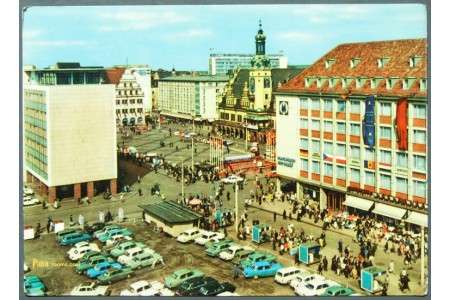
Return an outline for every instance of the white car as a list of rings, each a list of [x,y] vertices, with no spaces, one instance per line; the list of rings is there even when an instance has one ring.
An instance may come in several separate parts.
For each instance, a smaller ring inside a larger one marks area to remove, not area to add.
[[[117,262],[123,265],[125,265],[127,261],[131,260],[135,257],[140,254],[147,253],[152,254],[156,252],[152,249],[148,248],[143,249],[139,247],[135,247],[127,250],[126,250],[124,254],[119,256],[117,260]]]
[[[29,196],[27,196],[23,198],[23,205],[26,206],[35,205],[40,203],[39,199]]]
[[[177,242],[184,243],[188,243],[193,241],[197,238],[201,237],[204,233],[204,231],[194,227],[194,228],[189,229],[180,234],[177,238]]]
[[[224,237],[224,234],[219,232],[204,232],[204,233],[202,236],[195,239],[195,244],[202,245],[204,245],[213,238],[216,237]]]
[[[119,242],[128,240],[129,241],[133,239],[129,236],[124,236],[121,234],[119,234],[112,237],[108,240],[105,243],[106,246],[111,246],[117,244]]]
[[[174,296],[174,293],[166,288],[163,283],[156,281],[148,282],[144,280],[141,280],[130,285],[129,289],[121,292],[119,296],[158,296],[162,295],[167,296]]]
[[[223,292],[219,294],[216,295],[218,296],[241,296],[241,295],[235,292],[234,292],[227,291]]]
[[[95,282],[85,282],[77,286],[71,291],[70,295],[73,296],[107,296],[110,294],[109,287],[100,285],[97,286]]]
[[[220,252],[218,256],[223,260],[227,261],[231,261],[237,253],[238,253],[245,250],[251,250],[253,251],[254,249],[248,246],[243,246],[238,245],[230,247],[224,251]]]
[[[24,186],[23,189],[23,193],[26,195],[33,195],[34,193],[33,189]]]
[[[294,279],[290,282],[290,286],[294,289],[295,289],[306,284],[311,281],[316,280],[325,280],[325,277],[321,275],[312,273],[307,273],[305,274],[298,274],[295,279]]]
[[[243,181],[244,180],[243,178],[233,174],[233,175],[228,176],[228,177],[221,180],[223,183],[230,184]]]
[[[329,287],[338,285],[339,284],[335,282],[330,280],[313,280],[306,284],[307,285],[302,285],[295,289],[295,293],[299,296],[318,296],[324,293]]]
[[[92,251],[100,252],[100,250],[97,245],[98,244],[92,243],[91,244],[83,245],[79,247],[74,247],[70,249],[67,253],[69,257],[70,260],[75,261],[76,261],[82,258],[87,252]]]

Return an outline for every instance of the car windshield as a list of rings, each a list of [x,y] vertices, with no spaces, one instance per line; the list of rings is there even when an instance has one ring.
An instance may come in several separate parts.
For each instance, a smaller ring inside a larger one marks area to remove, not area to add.
[[[311,290],[314,290],[315,289],[313,285],[311,284],[307,284],[305,287]]]
[[[233,250],[229,248],[226,250],[226,253],[233,254]]]

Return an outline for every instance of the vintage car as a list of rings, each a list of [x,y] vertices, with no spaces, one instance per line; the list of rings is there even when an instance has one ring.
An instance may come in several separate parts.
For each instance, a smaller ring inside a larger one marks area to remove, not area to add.
[[[329,287],[333,286],[338,285],[336,282],[329,280],[320,280],[316,279],[311,281],[305,285],[301,285],[295,289],[295,293],[300,296],[317,296],[323,294]]]
[[[139,248],[143,249],[147,248],[147,245],[143,243],[130,240],[132,241],[125,241],[121,242],[116,246],[110,249],[109,250],[110,255],[116,258],[124,254],[126,250],[133,248],[139,247]]]
[[[307,270],[296,266],[291,266],[289,267],[283,268],[277,271],[276,275],[275,276],[275,282],[276,282],[280,284],[288,284],[293,280],[297,279],[302,274],[306,275],[311,273]]]
[[[319,295],[322,296],[349,296],[355,294],[355,291],[349,288],[348,288],[341,286],[332,286],[328,288],[327,288],[325,292]]]
[[[156,253],[152,253],[152,254],[143,252],[145,253],[140,254],[136,256],[130,260],[126,261],[125,265],[133,270],[138,269],[140,270],[142,267],[152,266],[153,269],[157,263],[165,264],[164,263],[163,258],[160,254]]]
[[[61,231],[59,231],[55,234],[55,238],[57,242],[61,242],[62,238],[66,235],[74,233],[77,233],[78,231],[74,229],[65,229]]]
[[[117,262],[124,264],[128,261],[141,254],[146,253],[152,254],[156,252],[152,249],[148,248],[145,248],[143,249],[139,247],[136,247],[126,250],[124,254],[118,257]]]
[[[177,242],[184,243],[188,243],[193,241],[197,238],[201,237],[203,235],[204,231],[194,227],[183,232],[177,237]]]
[[[311,273],[306,273],[304,274],[298,274],[295,278],[291,280],[290,285],[294,290],[300,286],[304,285],[313,280],[325,280],[325,277],[319,274]]]
[[[122,265],[118,263],[111,263],[107,261],[105,262],[103,262],[96,265],[92,268],[88,269],[86,273],[89,278],[95,278],[105,273],[108,269],[115,268],[122,269]]]
[[[236,287],[228,282],[220,283],[216,281],[217,282],[212,282],[201,287],[199,291],[194,295],[197,296],[216,296],[221,293],[226,292],[234,292],[236,289]]]
[[[219,253],[219,258],[226,261],[231,261],[235,256],[235,255],[239,253],[247,250],[250,251],[254,251],[254,249],[248,246],[243,246],[238,245],[230,247],[224,251]]]
[[[238,265],[249,256],[254,253],[255,253],[255,250],[243,250],[245,251],[241,251],[235,254],[233,259],[232,260],[233,264]]]
[[[112,268],[107,270],[104,274],[97,277],[97,283],[100,284],[110,284],[113,282],[119,281],[128,278],[128,279],[135,275],[133,271],[131,269],[127,268],[117,269],[119,268]]]
[[[274,262],[263,261],[259,261],[254,263],[250,266],[245,267],[242,273],[244,277],[258,279],[256,278],[262,277],[275,276],[276,272],[283,267],[281,264]]]
[[[101,230],[105,227],[105,223],[101,222],[97,222],[89,225],[85,225],[83,229],[84,232],[92,235],[97,231]]]
[[[211,277],[196,277],[188,280],[184,282],[176,288],[175,294],[178,296],[191,296],[195,295],[201,287],[213,281],[217,280]]]
[[[245,267],[250,266],[255,263],[260,261],[275,262],[277,261],[277,257],[275,255],[268,253],[264,253],[257,251],[256,252],[250,255],[240,263],[240,268],[244,269]]]
[[[93,250],[95,251],[89,251],[83,255],[84,256],[77,261],[80,263],[85,263],[92,257],[97,256],[110,257],[108,253],[104,252],[100,252]]]
[[[33,195],[34,193],[33,189],[32,189],[28,187],[24,186],[23,189],[23,194],[26,195]]]
[[[110,239],[106,240],[104,249],[105,247],[107,250],[109,246],[110,247],[116,245],[121,242],[125,241],[129,241],[133,239],[129,236],[123,236],[123,234],[117,234],[113,236]]]
[[[71,233],[73,234],[68,234],[63,237],[60,243],[60,244],[65,246],[68,245],[72,246],[79,242],[84,241],[90,241],[92,238],[92,236],[88,234],[84,233]]]
[[[209,256],[215,257],[219,255],[220,252],[224,251],[233,246],[239,245],[238,244],[234,242],[225,241],[214,244],[212,247],[205,250],[206,254]]]
[[[72,296],[106,296],[110,295],[111,292],[107,286],[99,286],[94,282],[84,282],[73,288],[73,289],[70,294]]]
[[[24,290],[26,295],[31,296],[44,296],[47,289],[45,285],[42,281],[38,275],[26,275],[28,276],[24,276]]]
[[[99,238],[99,236],[108,234],[111,230],[118,230],[116,229],[122,230],[122,234],[125,236],[131,236],[132,234],[132,232],[126,229],[122,229],[120,226],[116,225],[107,225],[102,229],[100,230],[95,232],[94,235],[97,238]]]
[[[73,261],[76,261],[80,259],[87,253],[91,251],[100,252],[100,248],[99,250],[97,243],[89,243],[85,241],[81,241],[83,242],[78,243],[67,252],[69,259]]]
[[[115,261],[111,258],[96,254],[98,255],[90,257],[87,261],[81,262],[76,266],[75,267],[75,271],[79,274],[83,274],[87,272],[87,270],[91,269],[92,268],[96,265],[100,263],[105,262],[113,263]]]
[[[195,244],[201,245],[205,246],[204,245],[213,238],[216,237],[224,237],[224,234],[219,232],[212,232],[206,231],[208,232],[204,232],[202,236],[195,239]]]
[[[170,276],[165,278],[164,283],[166,287],[171,288],[177,287],[187,280],[193,278],[198,277],[202,277],[202,279],[205,275],[203,272],[197,269],[193,269],[193,270],[183,268],[176,271]]]
[[[40,203],[40,200],[36,198],[29,196],[27,196],[23,198],[23,205],[25,206],[36,205]]]
[[[149,282],[142,280],[131,284],[128,290],[125,290],[120,293],[120,296],[174,296],[175,294],[171,291],[169,289],[165,288],[163,283],[156,281]]]
[[[234,175],[231,175],[225,178],[221,179],[221,183],[222,182],[226,184],[233,184],[237,182],[240,182],[244,180],[244,178],[238,176],[233,174]]]
[[[227,241],[232,242],[234,240],[230,239],[231,238],[217,236],[212,238],[204,244],[205,248],[206,249],[210,248],[215,244],[220,242]]]
[[[109,240],[110,240],[114,237],[119,235],[124,236],[131,236],[131,232],[128,231],[123,229],[111,229],[113,230],[109,230],[107,233],[98,235],[98,238],[100,242],[105,243]],[[127,232],[129,233],[126,233]]]

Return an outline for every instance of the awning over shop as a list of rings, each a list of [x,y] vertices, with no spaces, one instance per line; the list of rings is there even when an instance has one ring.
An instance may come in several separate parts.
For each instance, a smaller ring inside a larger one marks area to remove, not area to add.
[[[375,203],[372,201],[361,198],[348,195],[346,200],[345,200],[343,204],[347,206],[353,207],[359,209],[366,211],[369,211],[372,206]]]
[[[243,118],[256,121],[266,121],[270,120],[270,116],[266,116],[252,115],[248,115]]]
[[[424,227],[428,227],[428,215],[416,212],[410,212],[408,218],[407,216],[406,222],[418,225]]]
[[[200,121],[203,120],[199,117],[197,117],[193,120],[196,121]]]
[[[400,220],[403,218],[406,213],[406,210],[401,208],[396,207],[380,203],[376,203],[374,208],[372,212],[376,214],[377,214]]]

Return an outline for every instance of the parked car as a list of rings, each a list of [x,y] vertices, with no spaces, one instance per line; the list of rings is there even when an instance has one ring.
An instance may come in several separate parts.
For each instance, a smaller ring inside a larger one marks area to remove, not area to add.
[[[214,244],[212,247],[205,250],[206,254],[209,256],[215,257],[219,255],[220,252],[224,251],[233,246],[239,245],[238,244],[234,242],[225,241]]]
[[[129,279],[136,274],[130,269],[128,268],[117,269],[119,268],[112,268],[107,270],[104,274],[97,277],[97,283],[100,284],[108,284],[128,278]]]
[[[125,236],[131,236],[132,234],[132,232],[126,229],[122,229],[120,226],[116,225],[107,225],[102,229],[100,230],[95,232],[94,235],[97,239],[98,238],[102,235],[105,235],[109,233],[110,231],[120,229],[118,230],[122,230],[122,234]]]
[[[207,249],[213,247],[213,245],[220,242],[227,241],[232,242],[233,240],[229,238],[225,237],[214,237],[209,240],[209,241],[205,243],[205,249]]]
[[[219,232],[211,232],[207,231],[209,232],[204,232],[202,236],[195,239],[195,244],[202,245],[204,245],[213,238],[216,237],[224,237],[224,234]]]
[[[226,292],[234,292],[236,289],[236,287],[228,282],[221,283],[217,282],[212,282],[208,284],[201,287],[199,291],[196,295],[197,296],[216,296],[221,293]]]
[[[31,296],[44,296],[46,291],[47,291],[47,288],[38,275],[26,275],[28,276],[24,276],[24,290],[26,295]]]
[[[180,234],[177,238],[177,242],[184,243],[188,243],[193,241],[197,238],[201,237],[203,235],[204,231],[197,228],[192,228],[190,229],[189,229]]]
[[[295,289],[295,293],[300,296],[317,296],[323,294],[326,290],[327,289],[332,286],[339,285],[335,282],[330,280],[313,280],[311,281],[305,285],[301,285]]]
[[[275,276],[275,282],[279,283],[280,284],[289,284],[292,280],[297,279],[299,275],[307,275],[311,273],[308,270],[295,266],[291,266],[278,270]]]
[[[255,263],[260,261],[275,262],[277,261],[277,257],[275,255],[268,253],[264,253],[256,251],[256,252],[250,255],[240,263],[240,268],[244,269],[246,267],[250,266]]]
[[[126,264],[126,262],[141,254],[147,253],[150,254],[152,254],[156,252],[152,249],[148,248],[143,249],[139,247],[134,247],[136,248],[133,248],[126,250],[124,254],[118,257],[117,262],[121,263],[122,264]]]
[[[231,261],[234,257],[235,255],[239,253],[247,250],[252,251],[254,251],[254,249],[248,246],[243,246],[238,245],[230,247],[224,251],[219,253],[219,258],[226,261]]]
[[[105,252],[102,251],[100,252],[93,250],[95,251],[89,251],[86,253],[85,253],[83,257],[78,260],[79,264],[86,263],[92,257],[98,256],[102,256],[106,258],[110,257],[109,256],[109,254]]]
[[[56,238],[57,243],[58,242],[61,242],[62,238],[66,235],[79,232],[80,231],[78,231],[74,229],[64,229],[66,230],[59,231],[55,234]]]
[[[111,292],[107,286],[99,286],[94,282],[84,282],[73,288],[73,289],[70,294],[72,296],[109,296]]]
[[[235,292],[231,292],[225,291],[226,292],[222,292],[216,295],[219,296],[226,296],[230,297],[231,296],[241,296],[241,295]]]
[[[259,277],[263,277],[274,276],[279,269],[283,268],[281,264],[274,262],[273,263],[266,261],[259,261],[254,263],[250,266],[245,267],[242,273],[244,277],[249,278],[253,277],[254,279],[258,279]]]
[[[332,286],[326,289],[326,291],[322,294],[319,295],[322,296],[347,296],[354,295],[355,293],[355,291],[349,288],[343,287],[344,286],[340,286],[336,285],[338,286]]]
[[[101,230],[105,227],[105,223],[101,222],[97,222],[90,225],[85,225],[83,230],[84,232],[92,235],[97,231]]]
[[[109,230],[107,233],[99,235],[98,237],[99,241],[105,244],[108,240],[112,240],[115,237],[119,236],[119,238],[121,238],[125,236],[129,236],[132,234],[124,234],[124,230],[122,229],[111,229],[113,230]]]
[[[197,269],[190,270],[190,269],[183,268],[176,271],[170,276],[165,278],[164,283],[166,287],[171,288],[177,287],[187,280],[193,278],[198,277],[202,277],[202,279],[205,275],[203,272]]]
[[[299,287],[306,284],[311,281],[314,280],[325,280],[325,277],[321,275],[313,273],[307,273],[303,274],[298,274],[295,278],[291,280],[290,285],[294,290]]]
[[[156,281],[149,282],[142,280],[131,284],[127,291],[126,289],[120,293],[120,296],[174,296],[174,293],[168,289],[164,287],[163,283]]]
[[[152,266],[153,269],[157,263],[161,263],[164,264],[163,258],[160,254],[156,253],[152,253],[152,254],[143,252],[145,253],[140,254],[136,256],[130,260],[126,261],[125,265],[130,268],[134,270],[136,269],[140,269],[144,267],[151,266]]]
[[[111,258],[100,255],[96,255],[89,258],[87,261],[81,262],[76,266],[75,265],[75,270],[78,274],[82,274],[86,273],[88,269],[92,268],[96,265],[100,263],[105,262],[113,263],[115,261]]]
[[[77,243],[83,241],[90,241],[92,238],[92,236],[88,234],[84,233],[73,233],[64,236],[61,241],[61,245],[68,245],[72,246]]]
[[[23,189],[23,194],[26,195],[33,195],[34,193],[33,189],[32,189],[28,187],[24,186]]]
[[[148,247],[146,244],[139,242],[137,242],[132,240],[130,241],[125,241],[121,242],[116,246],[110,249],[109,250],[110,255],[116,258],[124,254],[126,250],[137,247],[143,249],[147,248]]]
[[[39,199],[29,196],[27,196],[23,198],[23,205],[25,206],[36,205],[40,203]]]
[[[113,268],[122,269],[122,265],[118,263],[111,263],[107,261],[98,264],[91,268],[86,271],[88,277],[91,278],[95,278],[103,274],[109,269]]]
[[[226,184],[233,184],[237,182],[240,182],[244,180],[243,178],[233,174],[234,175],[231,175],[225,178],[221,179],[221,183],[222,182]]]
[[[235,254],[233,259],[232,260],[233,264],[238,265],[249,256],[254,253],[255,253],[255,250],[243,250],[245,251],[241,251]]]
[[[192,296],[196,294],[201,287],[211,282],[215,281],[217,280],[211,277],[196,277],[188,280],[187,280],[177,287],[175,293],[178,296]]]
[[[100,250],[97,245],[98,244],[93,243],[89,243],[91,244],[83,245],[78,247],[74,247],[72,248],[67,252],[70,260],[74,261],[78,261],[81,258],[87,253],[91,251],[100,252]]]

